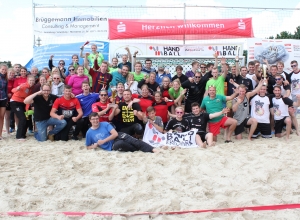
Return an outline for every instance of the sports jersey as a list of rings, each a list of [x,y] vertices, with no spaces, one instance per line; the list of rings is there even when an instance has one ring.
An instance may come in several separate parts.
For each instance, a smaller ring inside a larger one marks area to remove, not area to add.
[[[169,106],[173,105],[175,103],[173,102],[167,102],[167,103],[164,101],[159,102],[161,103],[153,102],[152,106],[155,108],[156,114],[156,115],[161,117],[164,124],[165,123],[168,121],[168,110]]]
[[[290,75],[291,85],[291,92],[292,96],[299,94],[300,94],[300,74],[298,73],[293,73]]]
[[[109,85],[112,80],[112,75],[108,73],[103,73],[93,70],[93,68],[90,68],[89,73],[91,75],[92,79],[92,92],[99,93],[103,86],[107,86],[106,89],[108,89]]]
[[[188,120],[183,118],[181,121],[180,121],[175,118],[174,118],[170,120],[169,120],[165,128],[166,131],[172,130],[180,133],[181,132],[185,132],[190,130],[189,124]]]
[[[282,96],[280,98],[276,98],[275,95],[273,95],[269,97],[271,98],[274,111],[274,119],[276,120],[280,120],[284,118],[285,117],[289,116],[288,108],[292,106],[293,106],[293,101],[290,99],[285,97],[284,99]]]
[[[97,102],[93,104],[92,105],[92,112],[100,112],[107,108],[107,107],[109,104],[108,100],[106,103],[98,102]],[[109,111],[108,111],[103,115],[99,117],[99,121],[102,122],[107,121],[105,122],[109,122],[109,119],[108,118],[111,112],[111,108],[110,107]]]
[[[213,78],[209,80],[208,81],[206,84],[206,89],[208,92],[209,88],[209,87],[213,85],[216,89],[216,94],[224,95],[224,85],[225,79],[222,75],[220,76],[216,79]]]
[[[124,102],[120,102],[119,105],[121,120],[121,121],[125,127],[128,127],[136,123],[139,123],[140,121],[134,114],[134,110],[141,111],[141,108],[139,104],[138,103],[134,103],[133,102],[132,107],[128,108],[128,104],[127,104]]]
[[[80,109],[81,107],[79,100],[76,98],[71,98],[68,100],[64,98],[64,96],[61,97],[56,99],[54,103],[52,108],[56,109],[58,115],[64,115],[64,119],[67,120],[77,116],[78,114],[76,110]]]
[[[84,95],[83,93],[78,95],[75,97],[79,100],[82,110],[83,110],[83,114],[82,118],[87,117],[91,114],[92,110],[92,104],[99,100],[99,94],[97,93],[89,93],[88,95]]]
[[[212,99],[208,96],[205,97],[202,102],[201,107],[202,108],[206,109],[206,112],[210,114],[222,111],[226,102],[226,96],[222,95],[216,95],[216,97]],[[210,120],[210,122],[218,122],[222,119],[223,115],[216,117]]]
[[[255,95],[251,100],[251,117],[257,119],[258,123],[270,123],[270,98],[267,96],[263,96]]]
[[[183,117],[184,118],[188,120],[190,128],[191,129],[195,128],[199,130],[198,131],[206,132],[206,130],[207,124],[210,118],[208,113],[199,113],[201,114],[197,116],[192,113],[187,113],[189,114],[184,114]]]
[[[139,105],[140,105],[142,112],[146,112],[146,109],[150,106],[152,106],[152,104],[154,101],[152,97],[151,96],[145,97],[142,96],[137,94],[132,94],[132,98],[136,98],[140,99]]]

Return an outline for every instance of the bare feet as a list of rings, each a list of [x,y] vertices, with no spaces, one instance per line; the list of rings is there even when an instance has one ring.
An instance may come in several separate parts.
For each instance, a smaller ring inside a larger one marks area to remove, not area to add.
[[[168,148],[168,146],[162,146],[161,148],[165,150],[169,149]]]
[[[153,153],[160,153],[161,152],[160,149],[156,148],[153,148],[152,152],[153,150]]]
[[[209,144],[208,146],[211,147],[216,145],[216,142],[213,141],[210,146]]]

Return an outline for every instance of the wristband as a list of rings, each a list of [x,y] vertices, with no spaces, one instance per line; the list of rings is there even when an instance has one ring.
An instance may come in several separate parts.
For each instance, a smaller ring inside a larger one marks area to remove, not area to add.
[[[239,62],[239,60],[235,60],[235,62]]]

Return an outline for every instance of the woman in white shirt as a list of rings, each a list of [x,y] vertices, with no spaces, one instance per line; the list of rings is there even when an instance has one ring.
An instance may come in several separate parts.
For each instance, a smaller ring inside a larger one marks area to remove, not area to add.
[[[138,94],[138,82],[136,81],[134,81],[134,75],[130,73],[127,76],[126,81],[125,85],[124,83],[125,89],[130,89],[133,95],[134,94]]]

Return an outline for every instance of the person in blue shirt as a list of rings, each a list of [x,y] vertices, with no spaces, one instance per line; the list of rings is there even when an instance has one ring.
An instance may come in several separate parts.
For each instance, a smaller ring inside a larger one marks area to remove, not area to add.
[[[171,73],[166,73],[165,70],[165,65],[163,64],[159,64],[158,67],[158,71],[156,73],[156,77],[155,81],[160,85],[162,85],[162,81],[163,77],[168,77],[170,80],[171,82],[172,78],[170,74]]]
[[[82,118],[81,118],[77,121],[75,129],[73,133],[72,138],[74,140],[78,140],[78,136],[81,130],[83,138],[85,138],[87,130],[88,130],[89,126],[89,119],[88,117],[92,111],[92,104],[98,101],[99,101],[99,94],[97,93],[90,93],[90,87],[88,82],[87,81],[83,81],[85,82],[82,82],[82,87],[83,93],[80,94],[75,97],[79,100],[79,101],[82,108],[83,114]]]
[[[129,72],[129,67],[127,65],[123,65],[121,71],[121,72],[116,71],[111,73],[112,77],[112,80],[110,84],[112,86],[117,86],[118,82],[119,83],[125,84],[126,82],[126,78]]]
[[[154,148],[150,145],[127,134],[122,132],[117,132],[110,123],[106,122],[99,122],[99,116],[95,111],[88,116],[92,126],[89,129],[86,134],[86,143],[87,149],[95,149],[100,148],[104,150],[110,151],[115,150],[115,151],[130,152],[139,151],[155,153],[161,150]]]

